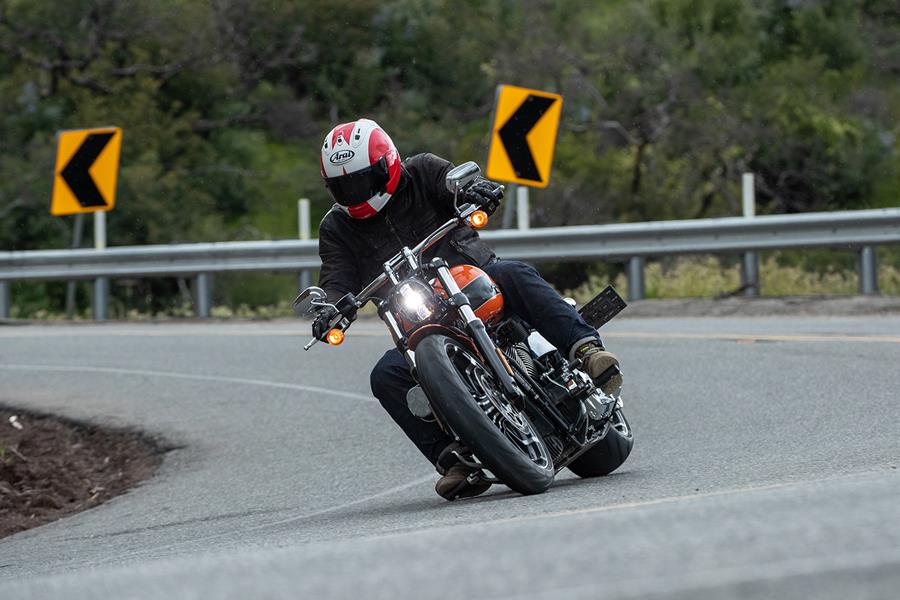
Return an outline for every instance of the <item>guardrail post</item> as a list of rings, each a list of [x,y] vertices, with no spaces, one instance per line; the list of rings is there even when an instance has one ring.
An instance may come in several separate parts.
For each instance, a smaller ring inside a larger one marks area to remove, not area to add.
[[[92,304],[93,308],[93,318],[98,321],[102,321],[107,319],[109,284],[109,279],[106,277],[99,277],[94,280]]]
[[[749,251],[742,254],[741,271],[741,284],[744,296],[754,297],[760,295],[759,268],[759,258],[757,252]],[[742,210],[744,218],[749,219],[755,218],[755,178],[753,173],[742,173]]]
[[[208,273],[201,273],[196,276],[195,283],[194,297],[195,305],[195,316],[199,318],[210,318],[212,302],[212,294],[211,275]]]
[[[627,274],[628,300],[639,300],[644,298],[645,290],[644,272],[645,260],[643,257],[631,257],[627,265]]]
[[[874,246],[863,246],[860,251],[859,260],[859,290],[860,294],[868,295],[878,293],[877,268],[877,258]]]
[[[743,289],[743,295],[752,297],[759,296],[760,292],[759,270],[759,255],[755,252],[747,252],[742,255],[741,268],[741,286]]]
[[[10,318],[11,306],[11,299],[10,286],[9,282],[4,281],[0,281],[0,319],[6,319]]]

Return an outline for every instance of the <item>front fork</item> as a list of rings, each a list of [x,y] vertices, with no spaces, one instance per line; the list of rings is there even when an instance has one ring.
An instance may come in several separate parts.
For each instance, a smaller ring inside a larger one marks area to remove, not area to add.
[[[447,263],[439,258],[434,258],[429,265],[435,271],[438,279],[449,296],[449,302],[458,312],[476,347],[483,357],[497,381],[509,398],[519,398],[521,393],[513,378],[511,369],[487,333],[484,323],[474,312],[468,298],[461,290],[449,271]],[[386,323],[396,344],[401,347],[400,340],[405,337],[399,324],[386,304],[379,307],[379,314]],[[414,352],[406,347],[404,355],[411,369],[415,369]]]
[[[474,312],[467,296],[463,293],[450,273],[446,263],[440,259],[434,259],[432,263],[441,284],[448,294],[451,306],[455,307],[465,324],[465,327],[471,335],[473,341],[508,398],[518,398],[521,394],[513,379],[511,370],[487,333],[484,323]]]

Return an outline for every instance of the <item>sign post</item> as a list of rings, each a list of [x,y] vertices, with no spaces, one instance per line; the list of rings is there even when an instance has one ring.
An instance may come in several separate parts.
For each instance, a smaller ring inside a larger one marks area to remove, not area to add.
[[[66,318],[70,320],[74,318],[77,286],[77,282],[71,279],[67,284],[65,306]],[[81,247],[84,221],[84,214],[78,213],[75,217],[75,222],[73,225],[73,232],[71,246],[72,249],[77,249]]]
[[[107,315],[109,284],[107,277],[97,277],[94,282],[94,291],[92,299],[93,303],[93,319],[99,321],[106,320]],[[94,244],[96,250],[101,251],[106,249],[106,211],[94,211]]]
[[[298,227],[299,239],[304,240],[309,240],[311,236],[310,207],[310,199],[303,198],[298,200]],[[312,271],[305,269],[300,272],[298,283],[300,291],[312,286]]]
[[[529,188],[526,186],[521,186],[517,188],[516,199],[516,204],[517,226],[518,230],[526,230],[530,228]]]
[[[517,184],[516,194],[511,193],[504,210],[504,227],[512,227],[512,215],[515,211],[518,229],[527,229],[529,225],[529,187],[547,187],[549,181],[558,128],[562,107],[562,96],[558,94],[508,85],[500,85],[497,89],[486,173],[489,179]]]
[[[98,128],[62,131],[58,133],[57,151],[51,200],[51,215],[57,216],[94,212],[94,248],[102,252],[106,247],[106,212],[114,208],[122,135],[122,129],[115,127]],[[94,281],[93,314],[95,320],[106,320],[108,301],[108,278],[99,277]]]

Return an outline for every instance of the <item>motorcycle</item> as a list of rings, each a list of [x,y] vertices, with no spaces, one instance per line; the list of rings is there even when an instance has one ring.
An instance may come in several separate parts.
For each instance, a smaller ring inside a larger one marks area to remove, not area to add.
[[[501,483],[524,495],[544,492],[564,467],[584,478],[609,474],[625,462],[633,447],[633,434],[622,410],[621,390],[609,396],[598,387],[618,372],[613,366],[595,382],[581,368],[581,360],[570,361],[521,318],[504,312],[501,290],[485,273],[473,265],[450,266],[438,256],[426,262],[422,255],[461,223],[480,230],[487,224],[488,215],[474,204],[458,205],[460,193],[480,179],[480,168],[472,161],[449,170],[445,184],[454,197],[455,215],[413,248],[405,247],[383,264],[384,272],[357,294],[349,293],[332,305],[321,287],[308,287],[294,299],[295,312],[311,317],[326,309],[336,310],[323,341],[339,346],[361,307],[373,301],[379,317],[386,323],[395,345],[404,356],[417,383],[406,396],[410,411],[419,418],[434,421],[457,441],[452,457],[474,469],[467,483]],[[599,328],[624,308],[626,304],[610,286],[579,311],[592,327]],[[308,350],[320,340],[314,338],[303,349]]]

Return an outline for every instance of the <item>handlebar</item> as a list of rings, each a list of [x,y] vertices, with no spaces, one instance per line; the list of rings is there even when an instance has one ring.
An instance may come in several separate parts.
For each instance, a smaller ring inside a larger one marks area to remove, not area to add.
[[[419,256],[434,245],[461,222],[467,218],[479,208],[473,204],[469,204],[462,207],[454,217],[446,222],[412,249],[411,254]],[[381,286],[387,281],[388,277],[386,273],[382,273],[362,290],[359,294],[355,296],[357,309],[362,307]],[[405,258],[402,251],[396,254],[385,263],[392,267],[399,266]]]
[[[443,224],[419,243],[410,251],[412,255],[419,257],[470,216],[480,208],[474,204],[468,204],[459,208],[455,216]],[[373,296],[376,291],[389,280],[387,273],[382,273],[366,286],[359,294],[351,297],[351,304],[358,309],[365,305]],[[392,269],[398,267],[406,258],[402,250],[386,261],[384,264]],[[336,320],[331,323],[331,327],[339,326],[348,318],[339,312],[336,316]],[[313,338],[304,346],[304,350],[308,350],[321,340]]]

